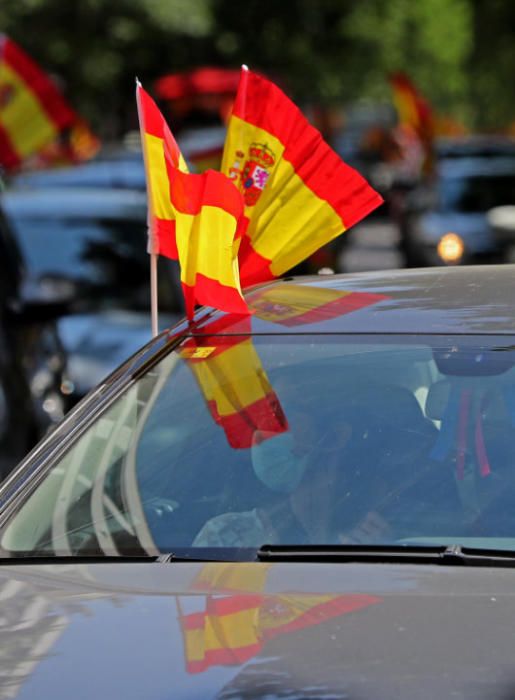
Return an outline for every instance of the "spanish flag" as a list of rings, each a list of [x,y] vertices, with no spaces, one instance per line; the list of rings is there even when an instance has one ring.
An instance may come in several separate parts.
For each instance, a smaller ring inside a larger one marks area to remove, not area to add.
[[[269,433],[268,438],[288,430],[288,423],[278,398],[263,368],[250,334],[221,336],[216,337],[216,346],[210,336],[192,338],[184,343],[179,354],[187,363],[194,375],[213,419],[223,429],[230,446],[237,449],[251,448],[256,430]],[[234,318],[224,317],[204,327],[204,332],[212,334],[223,333],[225,324],[234,324]],[[250,322],[247,329],[250,333]]]
[[[15,171],[28,159],[46,146],[55,142],[61,132],[75,123],[78,117],[68,104],[54,83],[16,43],[4,35],[0,35],[0,165],[7,171]]]
[[[403,73],[395,73],[389,79],[393,94],[394,103],[397,111],[400,124],[410,127],[423,139],[432,138],[434,125],[432,111],[428,102],[424,99],[408,76]]]
[[[224,311],[244,314],[249,313],[240,289],[235,235],[243,207],[241,195],[227,177],[219,172],[209,170],[202,174],[190,174],[185,162],[164,118],[154,102],[138,82],[137,87],[137,100],[147,179],[149,210],[150,252],[161,254],[179,260],[187,317],[193,319],[195,303],[208,305]]]
[[[292,594],[286,595],[240,594],[217,596],[207,594],[203,611],[184,614],[178,598],[178,605],[185,650],[186,670],[190,673],[200,673],[214,666],[241,665],[257,655],[269,640],[322,624],[328,620],[354,612],[380,602],[380,598],[363,594],[340,595]]]
[[[371,188],[361,175],[342,161],[289,98],[272,82],[243,68],[237,95],[229,123],[222,164],[222,172],[229,176],[242,192],[245,204],[244,232],[239,253],[241,283],[243,287],[280,276],[360,220],[383,202],[381,196]]]
[[[270,288],[264,287],[249,293],[247,298],[250,308],[258,318],[288,327],[292,327],[321,322],[357,311],[390,298],[384,295],[366,292],[348,291],[322,287],[299,285],[289,283],[277,284]]]

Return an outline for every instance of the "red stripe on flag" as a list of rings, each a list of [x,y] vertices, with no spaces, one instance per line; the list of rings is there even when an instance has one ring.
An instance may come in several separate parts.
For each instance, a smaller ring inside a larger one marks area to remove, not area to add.
[[[153,228],[158,240],[158,254],[165,256],[174,260],[178,260],[178,253],[176,239],[176,225],[175,220],[160,219],[155,216]]]
[[[13,71],[19,75],[26,84],[28,89],[34,93],[39,99],[41,108],[46,112],[57,127],[62,128],[74,122],[76,118],[74,111],[69,106],[55,85],[29,56],[12,40],[6,38],[3,47],[3,58]]]
[[[231,180],[225,174],[212,170],[208,170],[201,174],[184,173],[174,168],[167,161],[167,167],[170,184],[170,197],[172,204],[177,211],[191,215],[198,215],[204,206],[216,207],[223,210],[238,219],[243,214],[243,200],[241,194]]]
[[[243,289],[251,285],[276,279],[270,269],[271,261],[257,253],[252,246],[250,236],[244,235],[241,241],[238,257],[240,266],[240,282]]]
[[[137,98],[139,102],[141,118],[143,125],[143,131],[148,134],[164,141],[163,147],[165,152],[165,156],[171,160],[171,164],[178,167],[180,160],[180,150],[163,116],[154,101],[138,83],[137,90]]]
[[[7,170],[15,169],[21,164],[21,160],[10,139],[7,131],[0,124],[0,164]]]
[[[192,318],[195,303],[208,306],[212,306],[213,300],[216,300],[216,308],[231,313],[244,315],[249,313],[246,303],[236,288],[222,284],[218,281],[197,273],[196,276],[195,286],[190,286],[183,283],[182,284],[187,314],[189,316],[188,311],[190,311]]]
[[[372,189],[363,177],[355,170],[343,162],[339,156],[324,141],[319,131],[310,124],[295,104],[275,85],[266,79],[249,71],[246,91],[239,91],[233,110],[234,115],[266,131],[277,138],[285,147],[283,158],[290,162],[298,175],[310,190],[322,199],[326,200],[330,205],[342,218],[345,228],[348,228],[368,214],[383,202],[382,197]]]
[[[276,394],[272,392],[255,402],[234,413],[223,416],[220,416],[216,410],[216,404],[209,407],[215,420],[223,429],[230,447],[237,449],[248,449],[253,445],[255,431],[263,431],[271,434],[262,437],[266,439],[288,430],[288,422]]]
[[[261,651],[262,645],[261,643],[254,644],[242,647],[211,649],[206,651],[203,660],[187,661],[186,666],[187,673],[200,673],[215,665],[222,666],[242,664],[255,656]]]

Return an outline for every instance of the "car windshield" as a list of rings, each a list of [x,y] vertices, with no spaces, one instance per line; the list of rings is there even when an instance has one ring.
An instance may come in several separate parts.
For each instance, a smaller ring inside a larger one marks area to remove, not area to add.
[[[439,185],[442,209],[466,213],[483,213],[494,207],[513,203],[515,199],[515,173],[511,174],[487,175],[478,175],[463,177],[443,177]]]
[[[144,221],[131,221],[126,219],[78,218],[62,219],[56,218],[13,216],[11,222],[16,231],[29,273],[50,292],[62,290],[72,295],[82,310],[114,309],[141,310],[147,311],[150,304],[148,256],[146,252],[146,227]],[[159,290],[160,308],[169,311],[177,310],[178,301],[177,287],[173,285],[174,263],[165,259],[159,259]]]
[[[4,555],[132,555],[187,551],[194,556],[232,551],[233,557],[264,544],[449,544],[515,549],[515,470],[513,442],[515,427],[515,338],[371,335],[291,335],[259,336],[206,336],[186,339],[136,381],[89,425],[43,474],[26,482],[24,500],[11,512],[0,537]]]

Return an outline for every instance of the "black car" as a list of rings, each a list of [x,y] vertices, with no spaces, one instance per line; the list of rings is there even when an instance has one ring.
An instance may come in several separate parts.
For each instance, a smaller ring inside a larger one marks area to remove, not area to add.
[[[63,417],[67,404],[66,357],[57,335],[54,318],[62,307],[57,300],[51,301],[30,294],[30,285],[25,285],[23,260],[12,232],[0,209],[0,479],[1,481],[44,433]]]
[[[182,322],[159,336],[99,385],[24,461],[0,489],[0,593],[2,597],[0,683],[6,697],[35,698],[218,699],[261,698],[381,698],[392,700],[512,697],[515,685],[512,645],[515,620],[515,474],[513,454],[515,431],[515,268],[507,265],[448,268],[286,279],[255,287],[246,292],[252,318],[201,308],[192,323]]]
[[[147,202],[145,192],[129,189],[83,187],[11,189],[4,193],[3,206],[25,259],[27,277],[40,294],[67,300],[66,310],[57,320],[59,338],[68,355],[69,399],[72,404],[81,398],[117,366],[151,337],[149,318],[150,299],[149,258],[147,251]],[[166,327],[181,317],[182,303],[177,262],[159,258],[159,300],[161,327]]]

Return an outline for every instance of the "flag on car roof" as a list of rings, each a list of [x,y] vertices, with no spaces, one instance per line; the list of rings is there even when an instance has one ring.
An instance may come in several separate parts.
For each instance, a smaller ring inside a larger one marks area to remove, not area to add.
[[[182,359],[186,361],[194,375],[213,419],[223,430],[230,446],[237,449],[251,448],[256,431],[264,432],[263,440],[288,430],[288,423],[278,398],[265,372],[250,335],[250,318],[247,319],[247,334],[241,323],[242,335],[223,335],[224,327],[235,322],[229,317],[223,317],[203,327],[203,336],[189,339],[182,346],[179,352]],[[221,334],[216,336],[216,344],[213,338],[214,334]]]
[[[83,159],[83,151],[75,148],[75,142],[67,139],[67,134],[74,135],[77,127],[85,124],[67,102],[55,84],[27,54],[12,40],[4,35],[0,35],[0,164],[7,172],[14,171],[32,159],[37,163],[45,164],[45,150],[55,148],[55,144],[67,142],[68,154],[77,159]],[[95,147],[92,152],[93,135],[88,126],[89,146],[85,157],[90,157],[98,148],[99,142],[95,140]]]
[[[342,161],[323,139],[319,131],[310,124],[291,100],[271,81],[243,68],[237,95],[229,123],[221,171],[229,176],[242,192],[245,204],[245,229],[239,252],[241,286],[272,279],[284,273],[356,223],[382,203],[382,198],[359,173]]]
[[[149,204],[149,251],[179,260],[187,316],[192,320],[196,303],[209,305],[224,311],[245,314],[249,311],[242,296],[239,279],[235,238],[238,222],[243,210],[242,198],[234,184],[222,173],[210,170],[202,174],[191,174],[164,118],[154,101],[137,83],[137,101],[145,163]]]

